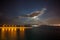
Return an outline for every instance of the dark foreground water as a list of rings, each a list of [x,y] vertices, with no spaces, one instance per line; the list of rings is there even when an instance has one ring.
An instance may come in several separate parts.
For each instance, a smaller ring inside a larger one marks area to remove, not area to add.
[[[11,31],[13,30],[7,31],[9,30],[6,31],[5,29],[5,31],[1,29],[0,30],[0,40],[60,40],[60,27],[56,26],[48,26],[44,25],[44,27],[42,24],[42,26],[29,29],[25,29],[24,31],[20,31],[20,29],[15,30]]]

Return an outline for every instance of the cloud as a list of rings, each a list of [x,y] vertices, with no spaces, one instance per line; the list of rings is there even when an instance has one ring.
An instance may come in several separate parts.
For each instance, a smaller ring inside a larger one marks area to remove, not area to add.
[[[43,15],[46,9],[47,8],[44,8],[40,11],[34,11],[27,15],[27,17],[25,16],[18,16],[12,20],[18,24],[41,24],[46,22],[42,22],[40,19],[38,20],[37,21],[38,18],[35,19],[35,17],[32,16],[34,16],[38,17]],[[31,18],[28,18],[28,15],[30,17],[31,15]],[[34,19],[33,19],[33,18],[34,18]]]

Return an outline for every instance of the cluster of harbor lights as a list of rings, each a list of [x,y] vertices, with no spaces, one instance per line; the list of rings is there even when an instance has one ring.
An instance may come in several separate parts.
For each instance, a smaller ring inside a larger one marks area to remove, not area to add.
[[[24,25],[20,25],[18,28],[17,25],[2,25],[2,27],[0,27],[0,29],[2,29],[4,31],[17,31],[15,30],[20,29],[20,31],[24,31],[25,28]]]
[[[1,39],[4,40],[6,39],[6,32],[8,32],[7,36],[9,34],[10,39],[13,38],[17,39],[16,38],[17,33],[16,35],[17,31],[18,29],[20,31],[20,35],[19,33],[21,40],[25,39],[24,38],[24,34],[26,33],[24,33],[26,28],[30,28],[28,27],[24,27],[24,25],[20,25],[18,28],[17,25],[8,25],[4,24],[6,25],[2,25],[2,27],[0,27],[1,33]]]

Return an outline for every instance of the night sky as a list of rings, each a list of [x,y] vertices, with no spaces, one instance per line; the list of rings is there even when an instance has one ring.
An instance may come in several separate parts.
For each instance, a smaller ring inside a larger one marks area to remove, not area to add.
[[[56,18],[60,18],[60,1],[58,0],[4,0],[0,1],[0,24],[8,23],[12,22],[12,19],[18,16],[20,16],[28,14],[34,11],[38,11],[42,9],[42,8],[46,8],[47,10],[47,12],[41,16],[41,19]]]

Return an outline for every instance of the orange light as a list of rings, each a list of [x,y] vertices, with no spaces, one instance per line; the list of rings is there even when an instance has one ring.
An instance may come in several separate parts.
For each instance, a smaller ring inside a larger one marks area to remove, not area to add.
[[[13,31],[13,28],[10,30]]]
[[[7,31],[7,28],[4,29]]]
[[[2,31],[4,31],[4,28],[2,28]]]
[[[10,27],[8,30],[10,31]]]
[[[16,31],[16,28],[14,28],[14,31]]]
[[[24,31],[25,28],[24,27],[20,27],[20,31]]]

